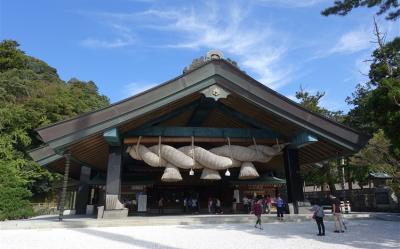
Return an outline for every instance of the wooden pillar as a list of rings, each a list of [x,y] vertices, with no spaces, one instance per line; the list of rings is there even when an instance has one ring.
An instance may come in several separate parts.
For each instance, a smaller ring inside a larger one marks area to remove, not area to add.
[[[106,210],[112,210],[118,208],[120,203],[118,203],[120,196],[121,176],[122,161],[121,146],[109,146],[109,150],[107,170],[106,189]]]
[[[294,208],[294,213],[298,215],[298,201],[304,201],[303,184],[303,180],[300,174],[300,168],[298,154],[298,149],[286,148],[284,150],[284,164],[286,180],[288,199],[288,203],[292,203]]]
[[[65,168],[63,182],[61,195],[59,209],[59,221],[62,221],[63,219],[64,208],[68,182],[69,174],[70,162],[71,156],[69,152],[68,151],[64,154],[65,160]]]
[[[86,214],[86,207],[89,203],[89,184],[91,172],[90,168],[86,166],[81,166],[80,169],[80,178],[79,187],[77,192],[77,196],[75,208],[76,210],[76,214]]]

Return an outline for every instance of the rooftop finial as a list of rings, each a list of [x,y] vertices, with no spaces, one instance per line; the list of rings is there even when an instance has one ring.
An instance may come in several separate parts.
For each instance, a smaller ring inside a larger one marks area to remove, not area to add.
[[[214,50],[210,50],[204,58],[204,56],[194,59],[193,60],[190,66],[186,67],[183,69],[183,73],[186,73],[195,69],[201,66],[209,61],[214,60],[224,60],[228,62],[234,66],[238,68],[239,68],[236,62],[228,58],[224,59],[224,54],[219,50],[218,50],[212,49]]]
[[[222,59],[224,59],[224,56],[222,52],[218,50],[210,50],[207,54],[206,60]]]

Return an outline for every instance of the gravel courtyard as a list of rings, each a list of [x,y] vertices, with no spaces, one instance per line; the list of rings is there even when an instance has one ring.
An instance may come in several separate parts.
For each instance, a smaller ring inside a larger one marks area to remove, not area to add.
[[[323,237],[316,236],[317,229],[313,221],[296,223],[289,222],[264,224],[264,230],[255,229],[251,224],[237,224],[215,225],[208,224],[200,225],[146,226],[90,228],[19,230],[0,230],[0,249],[59,249],[74,249],[89,248],[104,249],[115,248],[119,249],[136,248],[164,248],[168,249],[183,248],[227,248],[231,249],[258,248],[336,248],[400,248],[400,222],[375,220],[370,220],[350,220],[347,225],[348,229],[344,234],[333,233],[333,222],[326,222],[327,236]]]

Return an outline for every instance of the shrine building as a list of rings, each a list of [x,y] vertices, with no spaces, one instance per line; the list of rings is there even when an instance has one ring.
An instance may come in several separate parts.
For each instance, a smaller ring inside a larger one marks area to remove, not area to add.
[[[197,200],[198,212],[208,212],[208,201],[217,198],[226,212],[231,212],[232,202],[236,202],[240,211],[244,197],[281,195],[293,208],[293,213],[298,213],[299,207],[304,200],[303,189],[304,182],[300,174],[300,169],[326,160],[354,154],[367,143],[367,138],[355,130],[319,114],[310,111],[252,78],[239,68],[235,62],[224,58],[220,51],[210,51],[206,57],[197,60],[180,75],[153,88],[113,104],[105,108],[77,116],[36,130],[44,145],[30,152],[31,157],[38,163],[49,170],[63,174],[65,179],[61,198],[60,210],[65,208],[67,190],[74,193],[71,208],[78,214],[92,213],[93,209],[100,207],[100,217],[125,217],[132,214],[157,212],[158,204],[162,197],[165,213],[181,213],[185,211],[184,205],[189,198]],[[75,179],[76,187],[69,186],[70,179]]]

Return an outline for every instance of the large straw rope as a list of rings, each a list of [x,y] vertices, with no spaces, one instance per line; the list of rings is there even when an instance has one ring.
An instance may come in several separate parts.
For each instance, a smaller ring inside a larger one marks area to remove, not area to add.
[[[257,171],[251,162],[260,162],[265,163],[271,160],[273,156],[280,154],[285,145],[279,144],[273,146],[257,145],[254,139],[254,145],[246,147],[235,145],[225,145],[207,150],[201,147],[193,145],[181,147],[177,149],[168,145],[161,144],[161,137],[159,140],[159,144],[149,147],[140,144],[140,139],[139,137],[138,145],[129,147],[127,151],[135,160],[142,160],[147,164],[153,167],[166,167],[162,180],[165,181],[178,181],[183,179],[179,172],[179,168],[185,169],[209,169],[205,171],[203,170],[204,179],[211,179],[215,180],[220,179],[219,173],[216,171],[235,167],[241,167],[241,171],[239,175],[239,179],[246,179],[255,178],[259,176]],[[212,175],[212,177],[205,177],[205,175]],[[214,173],[217,172],[219,177]]]

